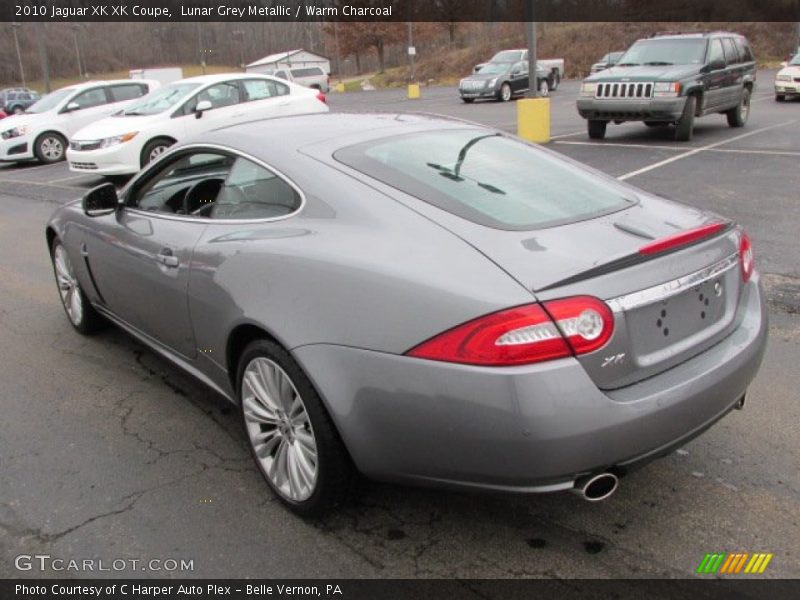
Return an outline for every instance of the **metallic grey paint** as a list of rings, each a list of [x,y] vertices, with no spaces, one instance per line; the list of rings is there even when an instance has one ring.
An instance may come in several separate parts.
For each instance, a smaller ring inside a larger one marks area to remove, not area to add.
[[[304,193],[305,202],[298,212],[283,219],[228,222],[167,216],[122,208],[111,214],[88,217],[76,201],[57,209],[47,227],[63,241],[83,291],[103,314],[231,400],[236,401],[229,351],[231,336],[241,327],[258,327],[290,351],[315,385],[359,471],[380,479],[522,491],[566,489],[580,475],[642,461],[692,437],[726,413],[741,398],[758,369],[766,342],[767,321],[758,275],[742,285],[738,268],[723,272],[726,290],[718,324],[697,337],[681,331],[664,343],[636,323],[648,306],[615,312],[616,332],[606,347],[584,356],[517,367],[484,368],[403,357],[406,350],[465,321],[513,306],[582,293],[610,300],[668,283],[712,266],[738,251],[738,229],[669,254],[581,280],[580,274],[632,254],[646,242],[709,222],[709,214],[632,189],[640,202],[615,214],[531,232],[497,230],[466,221],[368,177],[332,159],[336,149],[371,139],[423,130],[464,127],[463,123],[416,115],[327,115],[279,119],[228,128],[170,150],[158,163],[189,145],[223,147],[252,156],[280,173]],[[157,259],[162,248],[169,248],[179,264],[170,267]],[[626,358],[601,366],[621,353]]]

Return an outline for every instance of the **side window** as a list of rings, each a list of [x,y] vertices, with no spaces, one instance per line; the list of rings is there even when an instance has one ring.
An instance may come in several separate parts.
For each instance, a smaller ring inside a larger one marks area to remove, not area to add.
[[[211,86],[198,93],[190,103],[192,105],[191,112],[198,102],[205,100],[209,101],[214,109],[235,105],[241,101],[239,87],[236,82],[223,82]]]
[[[292,74],[295,78],[304,77],[316,76],[320,76],[324,75],[323,70],[319,67],[309,67],[307,68],[299,68],[291,69]]]
[[[225,154],[203,151],[199,151],[177,157],[165,164],[139,186],[132,190],[127,201],[128,206],[154,212],[202,217],[208,216],[227,177],[234,162],[234,158]]]
[[[115,85],[110,87],[113,102],[117,102],[134,99],[142,96],[147,93],[145,86],[138,84],[124,84],[120,85]]]
[[[739,52],[742,62],[750,62],[754,61],[752,53],[749,46],[746,41],[742,38],[735,38],[734,42]]]
[[[280,83],[271,80],[263,79],[250,79],[242,81],[245,91],[245,101],[252,101],[275,97],[289,94],[289,87]]]
[[[719,39],[712,39],[709,48],[709,52],[708,63],[710,64],[716,62],[724,62],[725,58],[721,42]]]
[[[738,52],[733,42],[730,38],[724,38],[722,41],[726,60],[729,65],[733,64],[737,64],[741,62]]]
[[[79,94],[71,100],[70,100],[68,104],[74,103],[78,105],[78,109],[84,109],[102,105],[107,103],[106,89],[101,87],[88,90]]]
[[[518,62],[513,65],[512,69],[512,73],[518,75],[525,73],[527,73],[527,63],[523,62]]]
[[[253,162],[243,158],[237,158],[225,183],[222,187],[210,215],[212,219],[256,219],[273,218],[288,215],[297,210],[301,203],[301,196],[292,186],[269,170]]]
[[[275,72],[274,76],[288,81],[288,77],[286,72],[281,70]]]

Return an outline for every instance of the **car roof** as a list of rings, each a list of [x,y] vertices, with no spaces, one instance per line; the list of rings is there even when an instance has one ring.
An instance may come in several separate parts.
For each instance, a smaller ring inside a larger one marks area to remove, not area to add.
[[[235,79],[258,78],[263,78],[274,79],[274,78],[264,74],[258,73],[250,73],[233,72],[229,73],[224,73],[205,75],[196,76],[182,79],[171,83],[177,83],[178,81],[182,83],[197,83],[202,84],[213,83]]]
[[[251,121],[215,130],[196,138],[194,143],[217,143],[235,148],[257,156],[269,151],[271,147],[285,154],[296,151],[306,146],[324,143],[335,143],[337,149],[359,143],[405,133],[442,129],[487,128],[479,124],[440,115],[417,113],[339,113],[329,112]]]
[[[650,38],[644,38],[647,39],[652,39],[656,38],[660,39],[669,38],[679,38],[681,39],[723,37],[734,37],[743,38],[744,36],[737,33],[718,30],[719,31],[701,32],[661,32],[654,35]]]

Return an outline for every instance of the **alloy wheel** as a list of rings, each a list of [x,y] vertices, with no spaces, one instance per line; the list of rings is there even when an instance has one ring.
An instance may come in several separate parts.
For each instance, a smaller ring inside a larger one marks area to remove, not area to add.
[[[53,260],[54,262],[58,287],[62,302],[69,318],[75,326],[79,326],[83,318],[83,304],[80,289],[70,260],[62,244],[58,243],[55,248]]]
[[[168,145],[157,145],[152,148],[149,154],[148,162],[151,162],[164,153],[168,149]]]
[[[242,405],[247,432],[256,457],[273,488],[288,500],[294,502],[301,502],[309,498],[315,490],[319,470],[317,442],[303,399],[288,375],[277,363],[265,357],[257,357],[247,364],[242,377]]]
[[[53,162],[61,159],[64,153],[64,148],[62,142],[57,137],[49,136],[43,139],[40,145],[41,153],[46,159]]]

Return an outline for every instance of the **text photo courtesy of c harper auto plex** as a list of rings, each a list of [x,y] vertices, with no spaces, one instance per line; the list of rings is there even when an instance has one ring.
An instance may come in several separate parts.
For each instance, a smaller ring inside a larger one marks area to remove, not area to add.
[[[342,598],[351,599],[787,598],[800,596],[800,68],[800,3],[790,0],[600,0],[591,4],[561,0],[13,0],[0,5],[0,543],[0,597],[5,600]]]

